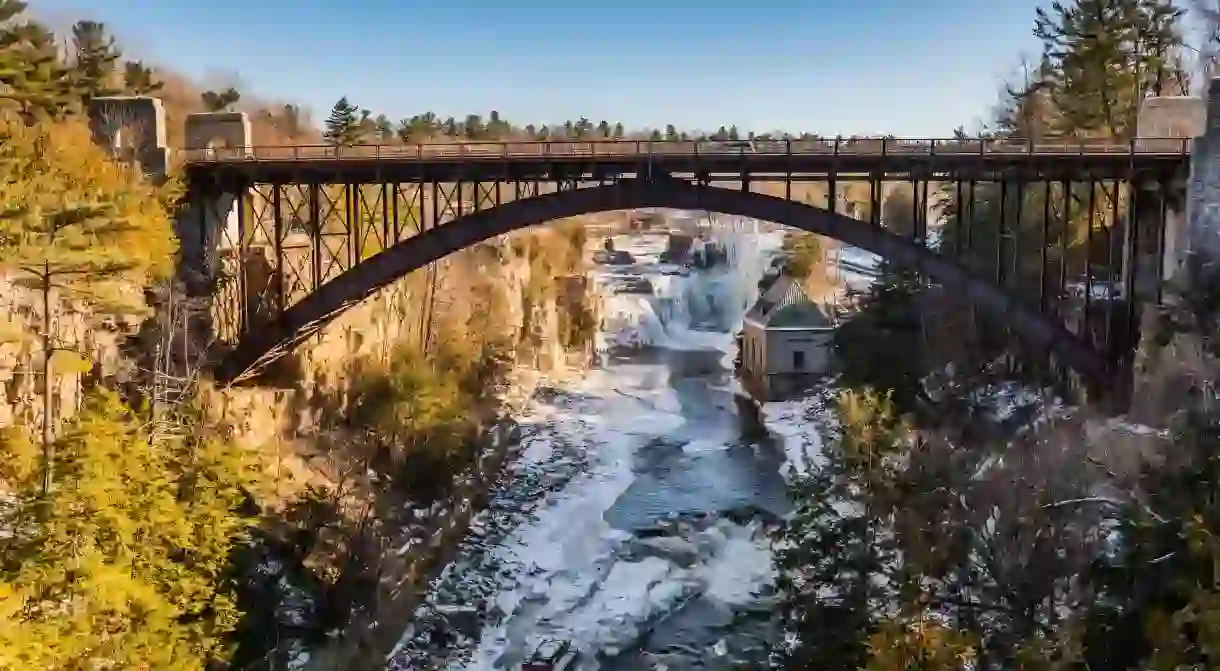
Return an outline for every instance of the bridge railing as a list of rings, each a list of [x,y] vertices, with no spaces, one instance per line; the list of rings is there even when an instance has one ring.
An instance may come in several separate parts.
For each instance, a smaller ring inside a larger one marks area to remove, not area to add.
[[[718,141],[714,140],[680,141],[621,140],[489,142],[406,144],[264,146],[185,150],[184,157],[187,162],[198,163],[261,161],[390,160],[400,161],[540,159],[585,157],[613,159],[617,157],[668,156],[811,156],[932,156],[955,155],[1005,156],[1022,155],[1060,156],[1111,154],[1189,154],[1192,140],[1184,138],[1139,138],[1124,142],[1103,139],[1049,138],[1036,139],[1000,138],[903,139],[899,138],[829,138],[805,140]]]

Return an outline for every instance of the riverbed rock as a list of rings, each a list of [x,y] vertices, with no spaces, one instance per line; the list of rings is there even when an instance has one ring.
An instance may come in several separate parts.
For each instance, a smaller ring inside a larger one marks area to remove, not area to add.
[[[676,536],[658,536],[637,541],[637,552],[642,556],[651,556],[661,558],[674,563],[684,568],[689,568],[697,562],[699,557],[699,551],[696,545],[690,541]]]
[[[714,555],[720,552],[725,546],[727,542],[727,536],[724,531],[714,525],[698,533],[695,537],[694,542],[700,554],[705,557]]]

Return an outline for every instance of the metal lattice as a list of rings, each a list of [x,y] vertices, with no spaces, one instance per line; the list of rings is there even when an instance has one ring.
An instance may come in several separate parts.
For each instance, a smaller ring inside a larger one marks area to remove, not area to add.
[[[250,161],[200,160],[190,166],[192,185],[189,207],[202,240],[225,206],[222,194],[236,194],[236,203],[220,227],[212,265],[216,279],[216,337],[231,344],[276,322],[282,314],[346,272],[419,234],[510,202],[633,179],[665,179],[802,201],[881,227],[895,227],[881,216],[895,184],[904,184],[912,200],[901,234],[1004,288],[1015,299],[1057,319],[1120,366],[1128,365],[1141,305],[1161,300],[1166,223],[1187,164],[1189,147],[1179,141],[1136,141],[1124,146],[1050,152],[1001,150],[977,140],[980,151],[947,150],[935,141],[877,141],[878,151],[819,151],[776,153],[715,152],[634,154],[597,148],[584,152],[504,146],[484,154],[387,156],[265,157]],[[427,271],[425,304],[435,302],[437,270],[434,263]]]

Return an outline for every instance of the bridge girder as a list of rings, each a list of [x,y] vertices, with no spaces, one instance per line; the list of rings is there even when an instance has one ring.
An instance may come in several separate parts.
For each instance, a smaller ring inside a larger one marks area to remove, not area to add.
[[[216,371],[218,380],[229,384],[246,380],[309,338],[344,311],[385,286],[452,253],[505,233],[558,219],[603,211],[648,208],[665,208],[712,211],[766,220],[819,234],[875,253],[944,285],[957,296],[997,315],[1013,332],[1038,347],[1053,353],[1058,361],[1094,380],[1105,380],[1110,370],[1105,357],[1054,317],[1026,305],[996,285],[917,242],[899,236],[879,226],[793,200],[735,189],[704,185],[660,175],[654,179],[628,179],[614,183],[529,196],[475,212],[463,212],[450,221],[424,230],[359,262],[327,282],[266,325],[246,333]]]

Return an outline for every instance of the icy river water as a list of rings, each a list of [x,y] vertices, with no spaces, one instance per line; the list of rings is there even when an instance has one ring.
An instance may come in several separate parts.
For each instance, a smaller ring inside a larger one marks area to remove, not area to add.
[[[770,621],[773,574],[766,530],[787,511],[784,475],[800,454],[816,451],[821,442],[814,423],[802,421],[803,403],[769,404],[763,409],[770,435],[764,435],[740,412],[740,389],[733,375],[734,335],[757,292],[757,281],[782,239],[779,233],[760,233],[751,222],[721,220],[711,234],[728,250],[728,266],[682,275],[658,261],[666,236],[617,237],[616,246],[635,255],[635,266],[598,269],[605,296],[601,363],[577,380],[541,389],[521,422],[524,437],[519,457],[510,465],[506,484],[474,525],[456,560],[445,570],[393,656],[392,669],[518,669],[541,645],[564,641],[581,654],[575,670],[760,668],[776,638]],[[614,293],[613,284],[624,277],[646,277],[654,286],[654,294]]]

